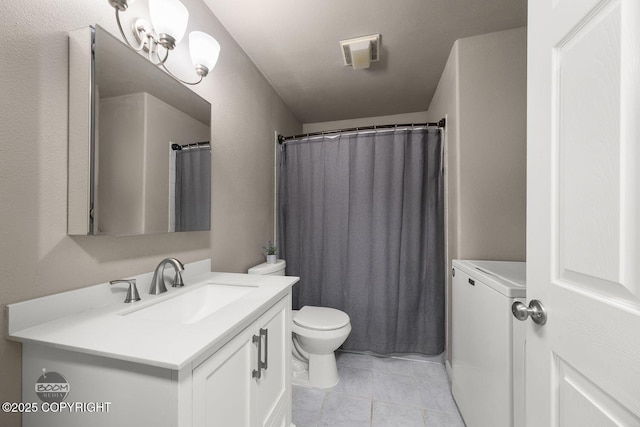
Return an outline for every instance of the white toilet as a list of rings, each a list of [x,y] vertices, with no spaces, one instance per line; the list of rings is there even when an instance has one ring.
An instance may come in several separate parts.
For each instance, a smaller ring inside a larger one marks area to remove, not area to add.
[[[326,307],[306,306],[292,312],[292,328],[293,372],[292,383],[320,388],[328,388],[337,384],[339,379],[334,352],[343,344],[351,331],[350,317],[340,310]],[[286,264],[285,260],[279,260],[273,264],[264,263],[248,269],[248,274],[277,275],[284,275]]]

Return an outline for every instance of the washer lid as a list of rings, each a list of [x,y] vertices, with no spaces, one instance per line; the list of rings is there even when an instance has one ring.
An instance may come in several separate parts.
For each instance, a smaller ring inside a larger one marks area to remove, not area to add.
[[[468,261],[478,270],[487,274],[497,276],[509,282],[515,286],[526,287],[526,262],[494,261],[477,261]]]
[[[459,260],[453,260],[453,267],[459,268],[472,277],[504,295],[512,298],[517,297],[522,298],[526,298],[526,262],[500,261]]]
[[[336,309],[326,307],[304,306],[298,312],[293,319],[294,323],[302,327],[315,330],[333,330],[341,328],[347,325],[350,321],[349,316],[345,313]]]

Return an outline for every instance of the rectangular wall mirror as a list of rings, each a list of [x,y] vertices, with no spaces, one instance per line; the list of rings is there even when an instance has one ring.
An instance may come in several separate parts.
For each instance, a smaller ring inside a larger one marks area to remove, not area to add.
[[[209,103],[100,27],[96,26],[70,32],[69,141],[68,234],[73,235],[134,235],[183,231],[201,231],[210,229],[210,126],[211,108]]]

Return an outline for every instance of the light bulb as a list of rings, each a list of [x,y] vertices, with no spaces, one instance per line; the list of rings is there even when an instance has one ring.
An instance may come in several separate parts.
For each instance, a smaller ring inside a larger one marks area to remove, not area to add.
[[[192,31],[189,36],[189,42],[190,56],[198,74],[204,76],[213,69],[218,59],[220,51],[220,45],[212,36],[200,31]]]
[[[189,13],[186,7],[178,0],[149,0],[149,10],[153,27],[160,39],[158,43],[169,49],[173,49],[177,43],[179,43],[183,37],[187,26]]]

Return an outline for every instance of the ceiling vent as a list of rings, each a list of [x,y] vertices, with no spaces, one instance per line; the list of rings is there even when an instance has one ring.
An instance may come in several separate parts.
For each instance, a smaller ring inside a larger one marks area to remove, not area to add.
[[[364,36],[340,41],[340,44],[343,56],[344,66],[353,66],[353,69],[365,69],[370,67],[371,62],[375,62],[380,60],[380,34],[373,34],[375,35]]]

